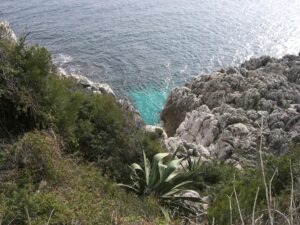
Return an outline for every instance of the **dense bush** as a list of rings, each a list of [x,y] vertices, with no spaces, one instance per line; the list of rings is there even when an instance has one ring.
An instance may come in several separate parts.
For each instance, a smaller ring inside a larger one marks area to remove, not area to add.
[[[23,42],[21,41],[16,44],[12,44],[4,40],[0,40],[0,138],[12,138],[12,136],[17,135],[34,128],[38,126],[42,115],[40,100],[44,94],[46,82],[48,77],[51,65],[50,62],[50,55],[46,49],[35,46],[27,48],[25,48]]]
[[[146,132],[144,132],[142,136],[142,143],[143,149],[147,156],[151,159],[153,158],[155,154],[163,152],[167,151],[162,147],[162,143],[161,145],[160,140],[161,136],[157,135],[157,133]]]
[[[133,115],[121,109],[117,104],[114,98],[110,96],[94,94],[86,90],[81,86],[70,79],[61,78],[56,75],[55,69],[51,63],[50,53],[46,49],[37,46],[27,47],[22,40],[15,44],[0,39],[0,139],[9,139],[14,140],[25,132],[37,129],[52,129],[62,137],[65,152],[77,154],[85,160],[97,163],[104,173],[121,181],[128,179],[129,169],[127,165],[142,160],[142,149],[152,155],[162,150],[156,138],[149,138],[149,134],[145,134],[134,126]]]
[[[69,80],[59,80],[55,77],[51,77],[48,82],[47,93],[43,106],[44,111],[47,116],[47,122],[63,137],[65,146],[65,151],[69,153],[77,153],[86,160],[97,163],[105,173],[118,179],[125,178],[128,173],[127,163],[132,162],[141,158],[141,151],[142,147],[139,142],[141,141],[141,132],[132,125],[133,123],[132,115],[122,110],[116,103],[113,97],[109,96],[92,94],[87,92]]]

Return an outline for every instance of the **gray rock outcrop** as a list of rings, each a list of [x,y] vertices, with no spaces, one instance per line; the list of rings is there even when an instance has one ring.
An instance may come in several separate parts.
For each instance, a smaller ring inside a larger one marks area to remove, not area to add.
[[[249,60],[237,68],[230,68],[208,75],[194,77],[185,87],[173,90],[169,97],[161,116],[168,138],[164,141],[169,150],[174,151],[179,147],[194,154],[212,158],[216,158],[237,164],[250,165],[256,161],[257,153],[262,130],[263,151],[281,154],[288,152],[292,141],[300,142],[300,56],[287,55],[280,59],[265,57]],[[263,130],[259,128],[263,117]]]
[[[58,69],[58,75],[61,77],[71,79],[75,81],[77,83],[81,85],[85,88],[97,94],[105,94],[110,95],[114,97],[116,97],[115,93],[109,85],[105,83],[102,83],[94,82],[89,79],[85,76],[78,74],[68,74],[63,70],[59,68]]]
[[[17,38],[14,32],[10,27],[9,23],[5,21],[0,21],[0,39],[6,39],[13,42],[17,42]]]

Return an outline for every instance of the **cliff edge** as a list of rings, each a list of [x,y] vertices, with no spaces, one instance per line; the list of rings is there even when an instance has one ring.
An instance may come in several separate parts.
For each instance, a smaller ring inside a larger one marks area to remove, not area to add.
[[[262,144],[264,152],[271,152],[275,154],[282,154],[288,152],[292,143],[299,143],[300,139],[300,56],[287,55],[280,59],[273,58],[265,56],[247,61],[237,68],[229,68],[210,74],[195,77],[183,87],[174,89],[169,96],[165,107],[161,115],[168,138],[164,141],[168,149],[174,151],[179,147],[193,155],[208,158],[215,158],[236,164],[245,165],[251,165],[255,162],[262,132]],[[261,130],[262,120],[264,125]]]

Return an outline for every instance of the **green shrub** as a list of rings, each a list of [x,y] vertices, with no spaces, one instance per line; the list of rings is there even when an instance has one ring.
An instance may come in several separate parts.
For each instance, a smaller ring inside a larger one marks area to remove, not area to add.
[[[75,122],[77,125],[75,129],[75,135],[78,141],[78,145],[80,152],[87,160],[99,163],[104,171],[105,172],[115,177],[120,179],[129,172],[126,165],[134,160],[138,160],[141,155],[141,147],[139,147],[136,133],[135,129],[127,120],[128,115],[117,106],[113,99],[109,96],[102,96],[92,95],[82,103],[79,109],[78,116]]]
[[[24,184],[30,183],[37,184],[43,180],[54,182],[58,180],[63,170],[63,165],[61,161],[61,154],[60,154],[57,142],[55,141],[53,137],[45,132],[37,132],[25,134],[23,138],[11,147],[10,147],[5,151],[1,152],[0,161],[0,169],[4,171],[16,171],[16,174],[19,176],[18,181]]]
[[[133,115],[121,109],[117,104],[113,97],[104,95],[97,95],[87,92],[69,80],[58,80],[54,78],[50,78],[48,82],[47,97],[44,111],[48,113],[48,119],[65,140],[65,148],[67,152],[79,154],[86,160],[97,163],[106,174],[120,181],[125,181],[129,179],[129,169],[127,165],[137,161],[141,163],[142,157],[142,148],[150,155],[164,151],[157,137],[153,137],[149,134],[137,129],[134,125]]]
[[[239,214],[237,204],[235,199],[233,186],[234,187],[235,184],[240,206],[243,214],[245,218],[250,218],[255,198],[256,192],[258,187],[260,187],[260,190],[257,203],[258,207],[265,203],[265,198],[264,194],[263,183],[259,175],[256,174],[255,170],[251,171],[235,173],[236,180],[234,182],[233,174],[231,174],[232,177],[225,183],[224,183],[214,190],[215,194],[215,198],[211,206],[208,211],[210,219],[215,218],[216,224],[228,224],[230,220],[230,214],[232,214],[232,220],[239,223]],[[229,201],[231,201],[232,207],[232,212],[230,212],[230,205]]]
[[[31,193],[24,189],[16,189],[11,195],[6,197],[2,196],[2,200],[7,200],[5,209],[1,214],[4,224],[8,224],[12,221],[12,224],[28,225],[28,219],[26,213],[27,209],[31,222],[31,224],[34,225],[46,224],[51,216],[51,224],[71,224],[72,218],[72,214],[71,210],[67,207],[65,203],[59,199],[54,195],[50,193]]]
[[[85,160],[97,163],[104,173],[120,181],[124,181],[128,179],[129,170],[127,165],[142,160],[142,148],[150,155],[162,151],[157,141],[149,138],[149,134],[144,134],[134,126],[134,120],[132,114],[121,109],[117,104],[114,98],[110,96],[94,94],[88,91],[70,79],[56,77],[56,72],[51,63],[51,57],[47,50],[38,46],[28,47],[21,41],[16,44],[9,44],[0,40],[0,139],[7,138],[13,140],[25,133],[37,129],[53,129],[62,139],[65,152],[80,155]]]
[[[27,187],[21,188],[15,185],[8,183],[0,185],[0,216],[3,224],[12,224],[27,225],[28,221],[26,213],[27,208],[30,217],[31,223],[37,225],[46,224],[52,214],[50,224],[67,224],[72,225],[77,223],[90,225],[109,224],[113,221],[122,221],[122,224],[145,224],[144,221],[148,224],[158,224],[162,220],[159,207],[155,200],[151,198],[141,199],[131,194],[126,193],[122,190],[102,177],[100,173],[95,172],[95,168],[89,169],[85,166],[79,166],[80,171],[73,167],[69,168],[75,170],[76,174],[68,176],[63,183],[53,186],[49,186],[43,190],[37,191]],[[111,188],[107,189],[108,185]]]
[[[159,128],[155,128],[155,132],[158,138],[161,138],[163,135],[163,130]]]
[[[259,188],[256,211],[260,215],[265,215],[264,219],[269,218],[266,214],[267,205],[265,193],[265,189],[260,168],[246,168],[241,171],[237,170],[225,170],[222,165],[218,170],[221,178],[217,184],[210,189],[210,193],[214,198],[208,212],[209,217],[211,220],[215,219],[216,224],[228,224],[230,220],[230,215],[229,198],[231,195],[232,211],[232,220],[238,223],[240,222],[239,214],[237,204],[233,192],[234,182],[235,184],[241,210],[245,221],[250,221],[257,189]],[[268,185],[273,175],[275,175],[271,185],[272,197],[276,209],[288,214],[288,210],[290,202],[291,179],[290,162],[292,167],[295,189],[295,191],[299,187],[300,165],[300,152],[296,147],[293,152],[284,156],[276,157],[274,156],[265,158],[265,170],[267,183]],[[295,202],[299,203],[300,198],[296,191],[295,192]],[[234,174],[236,179],[234,181]]]
[[[152,133],[145,132],[145,133],[141,135],[142,141],[142,143],[143,149],[146,155],[151,159],[153,158],[155,154],[159,153],[166,152],[166,149],[163,148],[161,143],[159,137],[155,135]]]
[[[42,116],[40,109],[40,103],[39,98],[44,95],[45,86],[50,69],[51,61],[50,55],[46,49],[35,46],[25,48],[22,42],[15,44],[10,44],[0,39],[0,138],[12,138],[13,135],[17,135],[32,129],[38,125]]]
[[[31,219],[32,224],[46,224],[52,211],[51,224],[68,224],[73,225],[74,223],[85,224],[109,224],[114,220],[122,221],[122,224],[143,224],[143,221],[149,221],[149,224],[158,224],[161,219],[160,209],[155,200],[151,198],[143,199],[122,190],[115,184],[103,177],[98,168],[93,165],[88,165],[60,154],[54,137],[44,132],[27,133],[19,142],[2,152],[0,159],[0,216],[3,224],[8,224],[12,221],[14,222],[10,224],[28,224],[25,208],[27,208]],[[3,174],[12,174],[4,179]]]

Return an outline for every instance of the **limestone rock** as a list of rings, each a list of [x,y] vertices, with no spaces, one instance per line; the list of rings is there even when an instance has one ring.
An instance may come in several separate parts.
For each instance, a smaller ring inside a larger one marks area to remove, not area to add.
[[[135,108],[131,101],[127,98],[121,98],[117,100],[117,102],[122,109],[128,112],[133,114],[135,125],[138,128],[143,128],[144,130],[144,123],[140,114]]]
[[[209,157],[214,157],[234,165],[239,168],[244,165],[253,165],[257,159],[257,152],[259,145],[261,132],[260,128],[263,117],[263,150],[275,154],[283,154],[289,151],[291,141],[300,143],[300,56],[287,55],[280,59],[265,57],[250,60],[244,63],[240,67],[224,69],[215,73],[195,77],[182,88],[177,88],[171,92],[161,116],[168,137],[165,141],[167,148],[174,152],[178,148],[182,148],[184,152],[195,153]]]
[[[60,76],[67,77],[74,80],[85,88],[92,91],[93,92],[99,94],[103,94],[110,95],[114,97],[116,97],[115,93],[109,85],[105,83],[99,83],[91,81],[91,80],[84,76],[79,74],[70,74],[60,73]]]
[[[6,39],[13,42],[17,42],[17,38],[14,32],[10,27],[9,23],[5,21],[0,21],[0,39]]]

